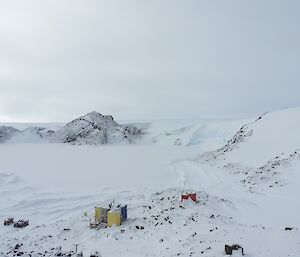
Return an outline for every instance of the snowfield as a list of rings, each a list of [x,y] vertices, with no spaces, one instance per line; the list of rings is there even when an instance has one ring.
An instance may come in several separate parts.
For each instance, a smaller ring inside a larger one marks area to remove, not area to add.
[[[245,256],[254,257],[300,257],[300,207],[297,198],[300,194],[300,107],[265,114],[258,118],[243,120],[207,120],[189,121],[179,120],[144,122],[134,122],[131,126],[143,131],[143,135],[129,144],[116,144],[115,138],[119,138],[122,128],[115,124],[117,132],[112,133],[113,144],[103,145],[75,145],[26,140],[17,140],[0,144],[0,220],[10,217],[30,219],[30,226],[21,229],[0,225],[0,256],[75,256],[75,243],[78,247],[78,251],[87,256],[96,251],[103,257],[110,256],[160,256],[225,256],[224,244],[239,244],[244,248]],[[93,217],[94,206],[107,205],[112,202],[128,204],[128,219],[120,227],[104,228],[94,230],[89,228],[89,219]],[[180,202],[181,192],[197,191],[198,202]],[[53,126],[55,131],[61,131],[63,125]],[[233,256],[242,256],[241,252],[236,251]],[[86,211],[88,216],[83,215]]]

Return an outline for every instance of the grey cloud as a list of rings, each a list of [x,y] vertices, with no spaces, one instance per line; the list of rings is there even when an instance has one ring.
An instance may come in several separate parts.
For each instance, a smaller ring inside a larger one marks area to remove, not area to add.
[[[298,68],[300,63],[300,37],[298,31],[300,5],[298,1],[195,1],[159,0],[153,1],[36,1],[1,1],[0,6],[0,117],[9,117],[14,120],[55,121],[66,120],[93,110],[113,115],[120,119],[131,118],[194,118],[213,116],[247,116],[270,110],[300,105],[298,94],[300,93]]]

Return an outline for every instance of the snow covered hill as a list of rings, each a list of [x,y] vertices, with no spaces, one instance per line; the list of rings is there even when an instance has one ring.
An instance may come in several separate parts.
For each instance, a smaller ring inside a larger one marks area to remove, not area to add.
[[[11,139],[15,134],[19,132],[19,130],[14,128],[15,127],[7,126],[0,126],[0,143],[4,143]]]
[[[134,143],[137,138],[141,135],[141,132],[138,128],[126,126],[124,127],[115,122],[112,116],[108,115],[103,115],[99,113],[95,112],[91,112],[72,121],[54,133],[51,137],[51,142],[58,142],[76,144],[88,144],[93,145],[104,144],[127,143]]]
[[[31,126],[14,134],[8,142],[11,143],[42,143],[47,142],[50,138],[54,132],[54,131],[48,129],[43,127],[33,127]]]
[[[209,156],[213,159],[223,159],[225,162],[230,163],[239,162],[246,166],[253,166],[258,167],[265,164],[268,161],[273,158],[278,157],[284,154],[287,155],[291,154],[296,150],[300,148],[300,137],[299,133],[300,115],[300,108],[283,110],[264,114],[254,121],[244,125],[228,143],[223,147],[216,151],[213,151],[204,155]]]
[[[239,120],[221,119],[200,119],[198,120],[161,120],[149,122],[145,130],[148,134],[144,138],[143,142],[154,143],[162,146],[167,145],[200,147],[205,151],[214,150],[223,145],[232,137],[238,128],[248,122],[250,120],[243,119]]]
[[[46,128],[40,127],[36,127],[30,126],[23,130],[19,130],[13,127],[7,126],[1,126],[0,129],[0,143],[8,143],[6,142],[13,143],[25,143],[32,142],[30,143],[39,142],[45,142],[45,140],[49,139],[53,132],[53,131]]]

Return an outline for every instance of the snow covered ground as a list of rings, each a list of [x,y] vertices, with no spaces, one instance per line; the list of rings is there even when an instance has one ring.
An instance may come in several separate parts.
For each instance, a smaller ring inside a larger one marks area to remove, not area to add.
[[[25,218],[30,219],[30,225],[22,229],[0,226],[0,256],[11,256],[22,253],[26,256],[55,256],[59,253],[70,253],[78,243],[78,250],[89,256],[91,252],[98,251],[103,256],[224,256],[224,244],[238,244],[244,247],[245,255],[253,257],[300,257],[300,208],[297,198],[300,194],[300,109],[296,108],[265,114],[260,119],[234,120],[207,120],[189,121],[179,120],[144,122],[134,122],[147,133],[136,144],[124,145],[78,146],[61,144],[19,143],[0,144],[0,220],[13,215],[16,219]],[[89,229],[89,218],[82,214],[87,211],[92,218],[95,205],[105,205],[114,201],[128,205],[128,220],[119,227],[105,228],[98,230]],[[197,192],[199,202],[180,202],[180,193],[191,190]],[[22,245],[18,249],[12,250],[18,244]],[[284,230],[291,226],[293,230]]]

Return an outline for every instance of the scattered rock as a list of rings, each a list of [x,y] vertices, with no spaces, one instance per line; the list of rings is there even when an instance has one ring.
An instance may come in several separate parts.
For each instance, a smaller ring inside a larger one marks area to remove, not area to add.
[[[293,227],[285,227],[285,231],[290,231],[294,229]]]
[[[23,228],[29,225],[29,220],[21,220],[23,219],[19,220],[18,221],[14,223],[14,227],[21,228]]]
[[[14,221],[14,218],[8,218],[4,220],[4,225],[7,226],[12,225]]]
[[[240,245],[236,244],[232,245],[225,245],[225,251],[226,255],[232,255],[233,250],[237,250],[241,249],[243,255],[244,255],[244,251],[242,247]]]

